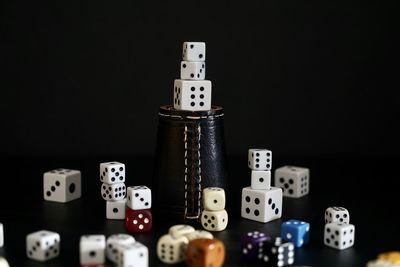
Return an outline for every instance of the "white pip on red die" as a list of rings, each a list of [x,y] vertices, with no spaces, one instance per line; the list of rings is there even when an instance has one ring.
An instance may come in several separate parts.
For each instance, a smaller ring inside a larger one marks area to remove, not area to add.
[[[199,62],[181,61],[181,67],[180,78],[184,80],[204,80],[205,78],[205,62]]]
[[[0,248],[3,247],[4,243],[4,232],[3,225],[4,224],[0,223]]]
[[[57,233],[44,230],[36,232],[27,235],[26,240],[26,250],[28,258],[43,262],[49,260],[58,256],[60,252],[60,235]]]
[[[174,108],[178,110],[200,111],[211,110],[212,82],[208,80],[199,81],[181,80],[178,79],[174,81]]]
[[[140,186],[136,186],[128,187],[127,192],[128,201],[127,199],[127,205],[130,209],[135,210],[150,209],[152,205],[152,196],[150,188],[142,185]]]
[[[101,187],[101,194],[104,200],[108,201],[113,200],[111,201],[121,200],[125,198],[126,194],[126,187],[124,183],[120,183],[110,184],[103,183]]]
[[[324,243],[326,246],[334,248],[339,250],[343,250],[348,248],[354,245],[355,237],[355,226],[351,224],[333,223],[329,223],[325,225],[324,238]]]
[[[206,44],[203,42],[184,42],[183,45],[183,53],[182,57],[184,61],[205,61],[206,57]]]
[[[287,197],[298,198],[308,194],[309,193],[310,179],[310,173],[308,168],[299,167],[291,166],[284,166],[275,170],[275,179],[274,177],[275,186],[283,189],[283,195]]]
[[[80,263],[83,264],[103,264],[105,263],[106,247],[106,240],[104,235],[85,235],[81,237],[80,242]]]
[[[250,169],[255,170],[263,170],[267,171],[271,170],[272,166],[272,151],[265,149],[249,149],[248,154],[248,165]]]
[[[100,178],[101,182],[109,184],[120,183],[125,182],[125,164],[118,162],[112,161],[114,162],[110,162],[102,163],[100,165]]]
[[[81,172],[77,170],[63,169],[61,168],[44,173],[43,178],[43,189],[44,199],[48,201],[60,202],[63,203],[71,201],[77,199],[81,197]]]
[[[210,211],[219,211],[225,209],[226,198],[225,197],[225,192],[223,188],[215,187],[209,187],[203,189],[203,206],[205,210]]]
[[[201,223],[204,229],[210,231],[221,231],[225,230],[228,224],[228,214],[225,210],[213,211],[204,210],[201,215]]]
[[[173,236],[168,234],[161,236],[157,243],[157,255],[160,260],[164,263],[169,264],[175,264],[184,261],[184,253],[187,246],[189,242],[185,236]]]
[[[118,261],[119,256],[117,248],[121,245],[130,245],[136,242],[134,237],[130,235],[126,234],[115,234],[108,237],[106,243],[107,247],[106,248],[106,254],[108,259],[112,262],[117,263]]]
[[[107,201],[106,204],[106,218],[109,219],[120,220],[124,220],[125,218],[126,203],[126,199],[122,199],[124,200],[111,201]]]
[[[251,188],[254,189],[265,190],[269,190],[271,187],[271,172],[269,171],[258,171],[252,170],[251,173]]]
[[[271,190],[256,190],[249,187],[245,187],[242,191],[241,216],[244,218],[256,221],[265,223],[273,220],[278,219],[282,216],[282,192],[281,188],[271,187]]]
[[[148,248],[142,244],[138,242],[134,242],[136,243],[128,244],[123,244],[118,246],[119,258],[118,256],[117,266],[120,267],[148,267]]]
[[[325,214],[325,223],[342,223],[349,224],[350,222],[350,216],[348,210],[342,207],[330,207],[326,209]]]

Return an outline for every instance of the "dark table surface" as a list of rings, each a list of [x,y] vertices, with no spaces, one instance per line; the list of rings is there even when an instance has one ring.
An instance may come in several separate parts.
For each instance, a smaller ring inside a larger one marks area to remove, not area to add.
[[[311,171],[311,195],[298,199],[284,199],[283,218],[279,220],[264,224],[242,219],[240,215],[241,188],[250,185],[250,171],[247,166],[245,157],[229,157],[229,189],[227,193],[227,210],[230,216],[227,230],[214,235],[225,243],[227,250],[226,266],[263,266],[263,263],[250,263],[242,259],[239,246],[240,236],[249,231],[257,230],[278,236],[281,222],[290,219],[300,219],[311,223],[311,241],[309,245],[296,251],[296,265],[322,266],[326,267],[335,266],[364,266],[368,260],[375,258],[378,253],[390,250],[400,250],[399,217],[399,174],[397,170],[398,158],[339,158],[327,157],[295,159],[274,158],[274,168],[288,164],[309,167]],[[98,175],[98,164],[103,161],[116,160],[124,162],[127,167],[127,185],[151,184],[152,168],[153,162],[152,157],[110,157],[65,159],[35,158],[2,158],[0,205],[0,220],[5,226],[5,246],[0,249],[0,255],[6,257],[12,267],[29,266],[79,266],[79,239],[82,234],[103,234],[126,233],[123,221],[105,219],[105,203],[100,195],[100,183]],[[55,168],[81,169],[83,181],[83,195],[81,199],[64,204],[42,201],[42,173]],[[356,227],[355,246],[342,252],[323,246],[324,209],[332,205],[345,207],[350,211],[351,221]],[[41,263],[28,259],[25,255],[25,235],[44,228],[61,234],[61,256],[46,263]],[[174,220],[165,219],[155,213],[155,225],[150,233],[134,235],[137,240],[148,246],[150,254],[150,266],[167,266],[157,260],[155,246],[159,236],[166,233],[170,226],[180,222],[178,217]]]

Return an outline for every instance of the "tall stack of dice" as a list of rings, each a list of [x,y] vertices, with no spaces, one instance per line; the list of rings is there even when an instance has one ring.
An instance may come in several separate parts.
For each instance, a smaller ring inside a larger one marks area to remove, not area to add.
[[[127,205],[126,210],[125,221],[126,229],[131,233],[138,233],[150,231],[152,229],[153,219],[151,208],[152,204],[152,194],[150,188],[141,185],[139,186],[134,186],[128,187],[127,192]]]
[[[271,178],[272,158],[272,151],[265,149],[249,149],[248,156],[248,165],[251,170],[251,187],[246,187],[242,189],[241,216],[244,218],[265,223],[280,218],[282,214],[282,188],[271,187]]]
[[[353,246],[355,239],[355,226],[350,223],[350,216],[348,210],[342,207],[330,207],[326,209],[325,214],[324,242],[326,246],[340,250],[343,250]]]
[[[181,63],[180,79],[176,79],[174,82],[174,108],[178,110],[200,111],[211,110],[211,96],[212,90],[211,85],[211,81],[205,79],[205,53],[206,46],[204,42],[184,42],[183,47],[183,60]]]
[[[118,162],[112,161],[114,162],[106,162],[100,164],[100,181],[102,182],[101,189],[101,194],[104,200],[106,200],[106,219],[118,219],[122,220],[125,219],[126,194],[125,177],[125,164]]]
[[[225,205],[226,201],[224,189],[215,187],[208,187],[203,190],[203,205],[204,209],[201,215],[201,223],[204,229],[211,231],[222,231],[226,229],[228,222],[228,215],[225,209]]]

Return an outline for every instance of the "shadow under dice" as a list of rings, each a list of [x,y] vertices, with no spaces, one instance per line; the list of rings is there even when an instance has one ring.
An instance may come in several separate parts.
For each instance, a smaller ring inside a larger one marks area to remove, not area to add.
[[[76,170],[64,169],[57,169],[45,173],[43,177],[43,187],[44,199],[48,201],[60,202],[63,203],[71,201],[81,197],[81,175],[80,171]]]
[[[26,238],[26,250],[28,258],[40,261],[45,261],[49,260],[58,256],[60,252],[60,237],[58,233],[43,230],[28,235]]]

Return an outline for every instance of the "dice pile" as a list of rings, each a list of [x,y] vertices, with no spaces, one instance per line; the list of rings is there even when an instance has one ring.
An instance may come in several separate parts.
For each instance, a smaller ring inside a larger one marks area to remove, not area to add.
[[[125,177],[125,164],[118,162],[110,162],[100,163],[100,181],[102,182],[101,189],[101,194],[103,198],[106,202],[106,219],[118,219],[122,220],[125,219],[126,194]]]
[[[152,228],[153,222],[153,218],[151,209],[152,201],[152,194],[150,188],[142,185],[136,186],[128,187],[127,191],[128,201],[127,199],[126,216],[125,221],[126,229],[131,233],[140,233],[150,231]]]
[[[326,209],[325,214],[324,242],[325,245],[339,250],[343,250],[353,246],[355,239],[355,226],[350,223],[350,217],[349,213],[345,208],[341,207],[330,207]]]
[[[203,190],[203,205],[204,209],[201,215],[201,223],[204,229],[211,231],[222,231],[226,229],[228,222],[228,215],[225,209],[225,205],[226,201],[224,189],[215,187],[208,187]]]
[[[375,260],[369,261],[366,266],[367,267],[400,267],[400,251],[390,251],[392,252],[387,252],[379,254],[377,259]]]
[[[174,82],[174,92],[173,107],[177,110],[200,111],[211,110],[211,98],[212,90],[211,81],[205,79],[205,54],[206,46],[204,42],[184,42],[183,47],[183,61],[181,61],[180,79],[176,79]]]
[[[251,170],[251,187],[246,187],[242,189],[241,216],[244,218],[265,223],[280,218],[282,214],[282,188],[271,187],[271,178],[272,158],[272,151],[265,149],[249,149],[248,156],[248,165]]]
[[[274,182],[274,186],[282,188],[283,192],[283,196],[288,197],[295,198],[299,198],[304,196],[308,194],[309,192],[310,176],[310,172],[308,168],[299,167],[291,166],[284,166],[275,170]]]
[[[64,203],[77,199],[81,197],[81,172],[78,170],[74,170],[62,168],[44,173],[43,178],[43,192],[45,201],[50,201]]]

